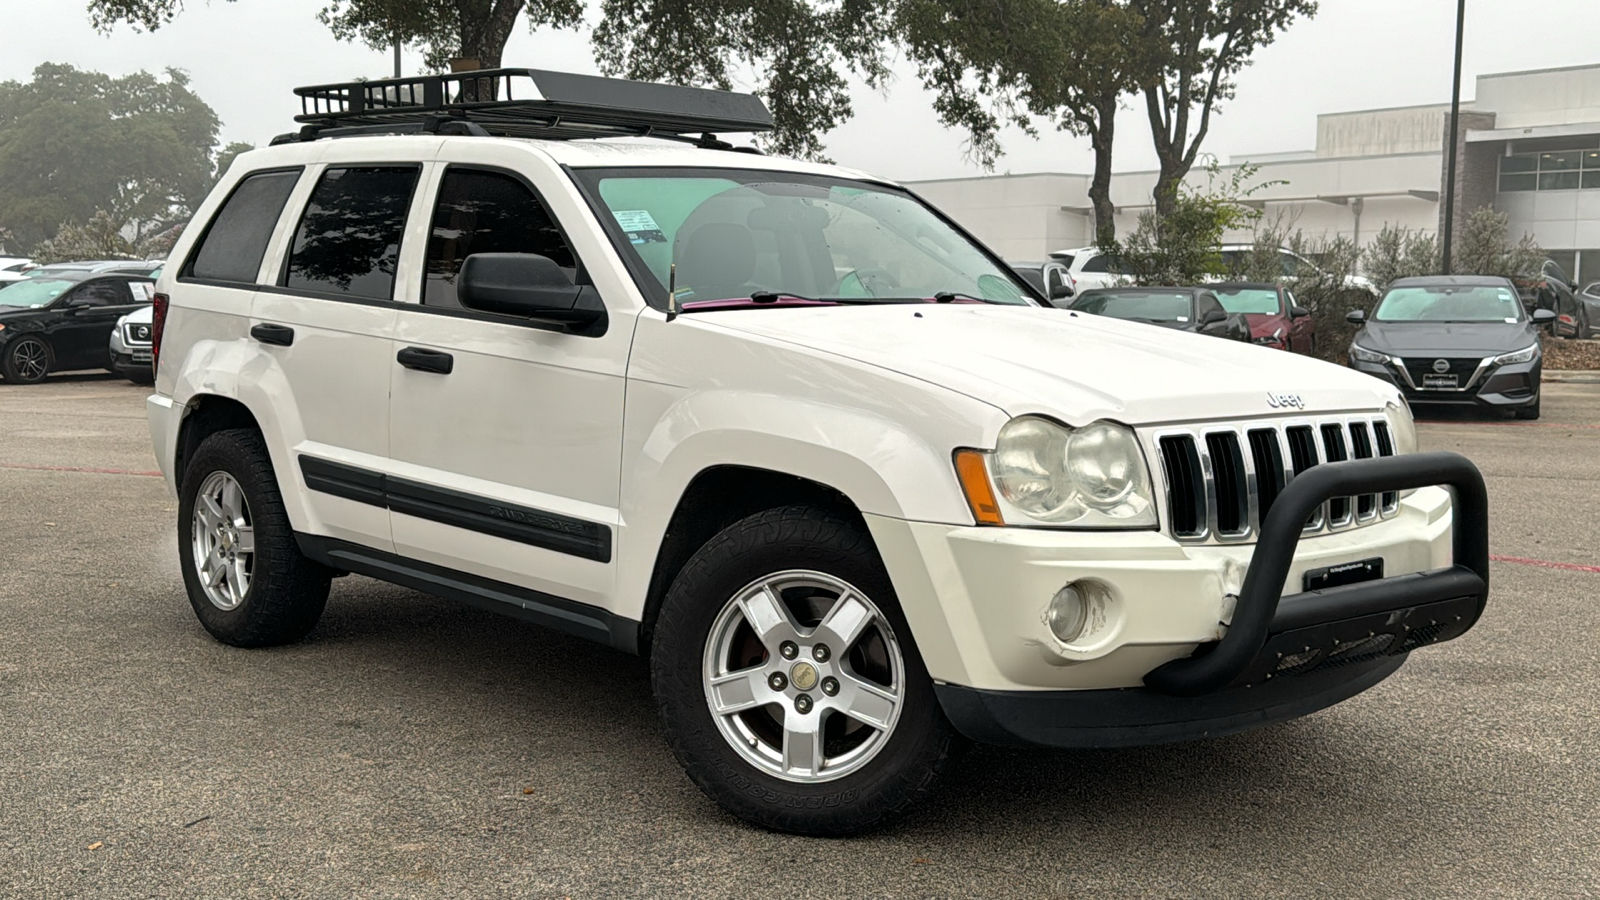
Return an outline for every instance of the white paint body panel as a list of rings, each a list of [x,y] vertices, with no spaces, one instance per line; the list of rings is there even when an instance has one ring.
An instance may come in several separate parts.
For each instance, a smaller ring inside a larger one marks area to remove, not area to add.
[[[172,298],[150,420],[157,456],[172,485],[182,417],[206,394],[244,403],[262,427],[294,527],[599,607],[622,618],[641,619],[658,551],[680,497],[699,474],[718,466],[754,467],[810,479],[843,493],[867,517],[929,669],[941,680],[993,689],[1119,687],[1214,635],[1252,546],[1184,546],[1156,532],[1106,533],[975,527],[952,466],[956,448],[989,448],[1012,416],[1039,413],[1075,426],[1106,418],[1136,426],[1268,416],[1267,392],[1299,394],[1307,414],[1382,410],[1396,390],[1359,373],[1281,352],[1066,311],[956,304],[705,311],[668,319],[646,303],[564,166],[642,165],[753,168],[862,177],[857,173],[805,163],[634,142],[542,142],[484,138],[361,137],[277,147],[242,155],[196,217],[205,222],[244,173],[284,165],[307,166],[270,246],[258,281],[273,285],[312,183],[327,162],[421,163],[423,172],[402,247],[393,304],[362,304],[177,281],[200,229],[184,234],[157,289]],[[533,184],[562,226],[608,310],[608,328],[595,338],[420,307],[425,248],[436,186],[449,164],[487,165],[515,172]],[[610,561],[590,560],[308,491],[294,459],[303,452],[392,476],[609,526],[614,536]],[[1396,517],[1363,529],[1306,539],[1291,578],[1310,566],[1382,554],[1395,573],[1425,569],[1448,558],[1448,502],[1441,491],[1420,491]],[[1112,582],[1127,611],[1114,634],[1093,653],[1069,660],[1049,651],[1042,609],[1060,584],[1088,572]],[[450,375],[405,370],[394,355],[408,345],[452,353]],[[295,327],[293,347],[262,346],[247,336],[259,321]]]

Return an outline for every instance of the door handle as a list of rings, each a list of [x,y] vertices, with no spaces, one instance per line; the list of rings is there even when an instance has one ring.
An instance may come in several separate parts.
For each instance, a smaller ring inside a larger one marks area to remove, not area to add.
[[[294,330],[286,326],[268,323],[254,325],[249,332],[252,338],[261,343],[282,346],[291,346],[294,338]]]
[[[416,370],[434,372],[440,374],[450,374],[453,369],[453,356],[445,352],[416,347],[406,347],[397,352],[397,361],[404,367]]]

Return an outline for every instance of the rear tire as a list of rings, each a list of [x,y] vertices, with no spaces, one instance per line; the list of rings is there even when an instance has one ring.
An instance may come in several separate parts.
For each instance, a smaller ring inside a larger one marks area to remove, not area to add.
[[[844,836],[884,826],[929,795],[949,761],[957,738],[939,705],[875,546],[861,525],[836,514],[809,507],[788,507],[756,514],[723,530],[693,555],[671,586],[656,623],[651,653],[652,683],[668,742],[692,781],[717,803],[743,820],[771,829],[809,835]]]
[[[8,344],[0,361],[0,371],[8,382],[20,384],[35,384],[43,381],[54,364],[52,349],[43,338],[28,333],[14,339]]]
[[[179,544],[181,567],[190,602],[203,627],[217,640],[238,647],[265,647],[298,641],[311,631],[321,616],[330,588],[331,571],[301,554],[283,504],[267,449],[259,433],[248,428],[215,432],[203,440],[190,458],[180,487]]]

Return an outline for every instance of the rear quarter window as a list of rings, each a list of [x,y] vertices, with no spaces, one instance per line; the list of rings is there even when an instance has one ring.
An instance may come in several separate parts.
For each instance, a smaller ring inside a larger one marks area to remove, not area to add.
[[[271,236],[289,196],[300,176],[300,169],[261,172],[249,175],[238,184],[208,226],[183,275],[198,279],[254,284]]]

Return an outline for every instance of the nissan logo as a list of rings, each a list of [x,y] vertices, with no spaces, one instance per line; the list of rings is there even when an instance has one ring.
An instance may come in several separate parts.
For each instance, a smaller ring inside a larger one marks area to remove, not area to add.
[[[1443,374],[1449,371],[1450,367],[1449,361],[1445,359],[1436,359],[1432,364],[1432,368],[1435,373]]]
[[[1305,409],[1305,402],[1299,394],[1267,392],[1267,401],[1270,407],[1276,409],[1288,408]]]

